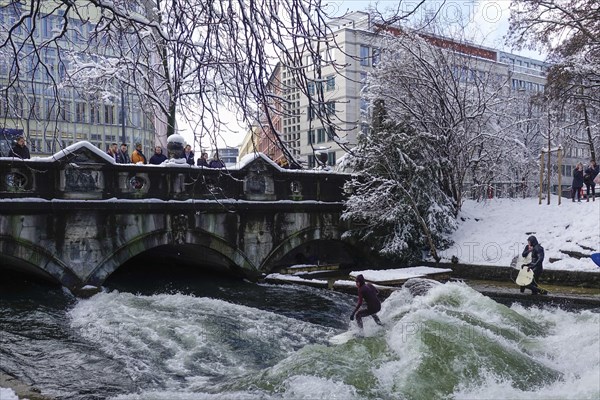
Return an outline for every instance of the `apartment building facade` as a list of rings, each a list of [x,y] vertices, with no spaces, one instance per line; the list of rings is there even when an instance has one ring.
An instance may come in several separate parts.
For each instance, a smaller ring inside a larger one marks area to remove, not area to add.
[[[153,146],[166,140],[166,126],[145,110],[140,99],[123,85],[110,99],[86,88],[68,84],[64,81],[69,64],[64,51],[85,51],[87,57],[95,57],[93,50],[102,48],[105,43],[93,34],[100,10],[90,5],[84,9],[78,9],[79,14],[72,11],[65,15],[55,2],[43,0],[40,6],[41,11],[35,18],[27,17],[18,25],[20,16],[30,14],[31,3],[0,1],[0,43],[4,42],[4,48],[0,49],[0,132],[19,132],[24,135],[33,156],[49,155],[75,142],[85,140],[105,151],[111,142],[142,143],[145,154],[151,154]],[[130,2],[138,13],[145,13],[147,3]],[[11,28],[10,37],[18,51],[16,53],[7,47],[12,45],[6,39]],[[52,41],[53,45],[37,47],[31,44]],[[68,20],[66,32],[58,36],[66,18]],[[0,138],[5,148],[9,146],[9,136]]]

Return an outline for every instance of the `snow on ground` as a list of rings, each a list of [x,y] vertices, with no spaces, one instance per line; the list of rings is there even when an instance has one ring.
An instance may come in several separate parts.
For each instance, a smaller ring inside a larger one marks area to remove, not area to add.
[[[437,268],[423,266],[413,267],[397,269],[381,270],[372,270],[354,271],[350,273],[350,276],[354,278],[360,274],[362,274],[367,281],[376,282],[382,282],[400,280],[404,280],[412,278],[423,278],[430,274],[435,274],[451,272],[453,271],[450,269]]]
[[[540,206],[537,198],[517,199],[494,199],[483,202],[477,202],[469,200],[464,203],[458,218],[458,228],[451,237],[454,243],[450,248],[441,252],[442,262],[449,262],[453,256],[458,257],[460,263],[482,265],[509,266],[513,258],[522,251],[527,243],[528,236],[534,234],[545,251],[544,269],[598,271],[600,270],[589,257],[575,258],[560,251],[576,252],[587,256],[600,251],[600,197],[594,202],[576,202],[563,198],[560,207],[556,196],[552,196],[550,206],[544,200]]]
[[[0,387],[0,400],[19,400],[19,398],[12,389]]]

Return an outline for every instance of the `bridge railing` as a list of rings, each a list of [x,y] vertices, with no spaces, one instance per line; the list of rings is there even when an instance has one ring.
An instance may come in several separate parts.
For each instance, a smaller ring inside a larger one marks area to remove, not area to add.
[[[15,158],[0,158],[0,199],[36,198],[49,200],[56,199],[87,200],[127,199],[135,200],[154,199],[169,201],[203,200],[212,201],[225,199],[247,201],[295,201],[343,202],[345,196],[343,185],[351,176],[323,171],[285,170],[260,153],[231,169],[210,169],[172,162],[158,166],[130,164],[117,164],[106,154],[88,142],[79,142],[50,157],[26,160]]]

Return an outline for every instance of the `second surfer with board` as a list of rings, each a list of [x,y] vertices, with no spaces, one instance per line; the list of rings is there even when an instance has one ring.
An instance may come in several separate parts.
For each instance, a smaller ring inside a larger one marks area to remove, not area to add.
[[[531,263],[521,265],[521,269],[526,268],[529,270],[533,271],[534,275],[533,279],[529,285],[521,286],[520,290],[522,294],[526,288],[530,289],[532,291],[532,295],[541,294],[549,294],[546,290],[538,287],[537,282],[543,271],[544,249],[539,243],[536,237],[532,235],[527,240],[528,242],[521,256],[526,257],[531,253]]]

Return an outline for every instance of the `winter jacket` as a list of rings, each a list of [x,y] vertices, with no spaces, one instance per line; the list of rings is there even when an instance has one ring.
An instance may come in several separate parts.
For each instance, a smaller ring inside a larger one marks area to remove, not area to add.
[[[593,169],[590,165],[589,167],[585,169],[584,174],[584,182],[586,185],[590,185],[595,186],[595,184],[593,181],[595,177],[599,174],[600,170],[600,166],[596,165]]]
[[[187,155],[184,151],[184,158],[186,159],[186,163],[190,165],[194,165],[194,152],[187,153]]]
[[[127,152],[118,151],[117,154],[117,163],[126,164],[132,163],[131,162],[131,160]]]
[[[583,187],[584,181],[583,175],[583,171],[579,170],[580,169],[576,169],[573,171],[573,175],[572,188],[575,189],[579,189]]]
[[[209,167],[208,163],[207,163],[206,159],[201,157],[197,161],[197,166],[202,167]]]
[[[30,159],[30,153],[28,148],[26,145],[22,146],[18,144],[16,144],[11,150],[9,153],[9,157],[17,157],[23,159]]]
[[[212,168],[224,168],[225,166],[222,160],[216,159],[212,159],[209,164],[209,167]]]
[[[156,153],[150,158],[149,163],[150,164],[155,165],[159,165],[163,163],[163,162],[167,160],[167,157],[163,154],[156,154]]]
[[[539,276],[543,270],[544,250],[542,246],[538,242],[534,235],[528,238],[528,242],[533,246],[531,252],[531,264],[527,267],[531,268],[536,276]],[[529,254],[530,250],[528,244],[523,251],[522,256],[525,257]]]
[[[132,163],[137,164],[138,162],[142,162],[143,164],[147,164],[147,161],[145,156],[142,151],[140,151],[136,149],[136,150],[133,151],[131,158]]]

